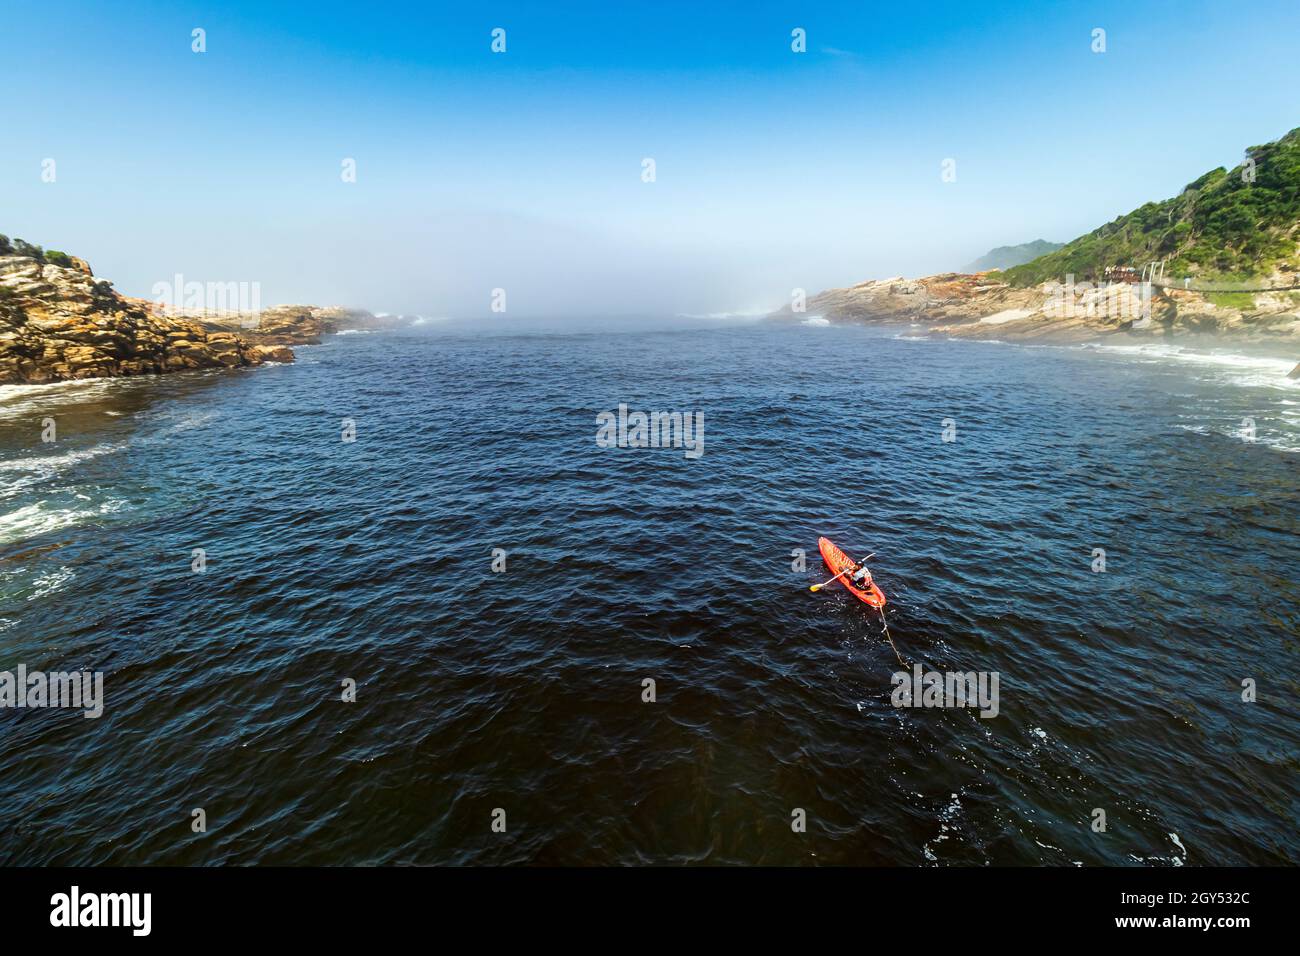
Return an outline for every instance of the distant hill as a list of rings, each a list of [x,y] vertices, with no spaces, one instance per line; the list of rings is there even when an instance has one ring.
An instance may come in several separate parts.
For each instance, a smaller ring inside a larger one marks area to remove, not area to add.
[[[1233,279],[1300,271],[1297,244],[1300,240],[1300,128],[1271,143],[1247,149],[1247,159],[1230,172],[1220,166],[1188,184],[1177,197],[1149,203],[1030,262],[1008,268],[1004,279],[1019,288],[1073,274],[1077,280],[1097,280],[1108,265],[1126,265],[1139,268],[1150,261],[1168,259],[1165,275]]]
[[[965,267],[964,272],[972,273],[995,269],[1002,270],[1027,263],[1045,254],[1062,248],[1063,244],[1039,239],[1024,244],[998,247],[990,251]]]

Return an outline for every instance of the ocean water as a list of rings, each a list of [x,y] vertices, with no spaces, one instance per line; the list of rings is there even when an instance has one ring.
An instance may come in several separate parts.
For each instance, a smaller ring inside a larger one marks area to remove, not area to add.
[[[102,670],[106,702],[99,720],[66,710],[0,710],[0,864],[600,864],[1171,865],[1300,863],[1300,685],[1300,386],[1283,378],[1288,361],[1149,348],[1041,348],[918,339],[901,329],[668,321],[602,325],[429,323],[415,330],[335,337],[282,367],[0,390],[0,669]],[[877,615],[836,585],[817,593],[819,534],[872,559],[894,644],[909,666],[999,674],[999,713],[893,707],[891,676],[900,668]],[[704,413],[704,450],[597,447],[597,414],[619,408]],[[58,441],[41,442],[42,419],[54,418]],[[193,549],[206,551],[206,571],[192,571]]]

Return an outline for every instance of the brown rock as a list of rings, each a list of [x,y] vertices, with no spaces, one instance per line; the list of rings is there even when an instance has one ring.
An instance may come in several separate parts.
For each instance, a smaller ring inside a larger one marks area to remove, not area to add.
[[[290,348],[282,346],[253,345],[250,350],[257,358],[257,362],[274,362],[289,363],[295,361],[295,355]]]
[[[87,262],[75,258],[67,268],[21,256],[0,256],[0,384],[39,383],[85,377],[150,374],[191,369],[250,366],[270,362],[293,362],[292,344],[320,342],[321,336],[338,331],[341,322],[361,322],[369,313],[309,306],[282,306],[249,317],[232,314],[211,322],[208,317],[172,315],[149,300],[121,296],[105,281],[95,279]]]
[[[74,345],[63,349],[63,359],[70,365],[74,366],[103,363],[107,358],[99,350],[92,346]]]
[[[1251,295],[1251,305],[1231,306],[1214,294],[1182,289],[1155,290],[1147,302],[1150,314],[1144,318],[1138,286],[1124,283],[1103,284],[1077,283],[1073,292],[1066,295],[1058,284],[1048,283],[1026,288],[1013,287],[986,274],[944,274],[914,279],[895,278],[869,281],[848,288],[827,290],[807,300],[806,314],[840,322],[922,324],[931,334],[961,338],[1085,342],[1119,334],[1137,340],[1169,336],[1213,336],[1242,343],[1300,341],[1300,320],[1289,290]],[[773,318],[799,319],[786,307]]]

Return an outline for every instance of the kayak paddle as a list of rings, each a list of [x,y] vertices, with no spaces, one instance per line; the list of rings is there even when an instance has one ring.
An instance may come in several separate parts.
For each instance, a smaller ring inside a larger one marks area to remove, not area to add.
[[[814,592],[818,591],[822,588],[834,582],[847,573],[854,570],[853,568],[846,568],[846,569],[827,581],[820,584],[811,585],[809,589]],[[865,561],[874,556],[875,551],[860,560]]]

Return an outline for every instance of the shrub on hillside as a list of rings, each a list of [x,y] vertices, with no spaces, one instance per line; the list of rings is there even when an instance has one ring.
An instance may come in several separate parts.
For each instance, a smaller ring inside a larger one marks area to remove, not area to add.
[[[35,259],[39,261],[44,261],[44,251],[40,246],[31,244],[21,239],[16,238],[12,240],[13,250],[14,254]]]

